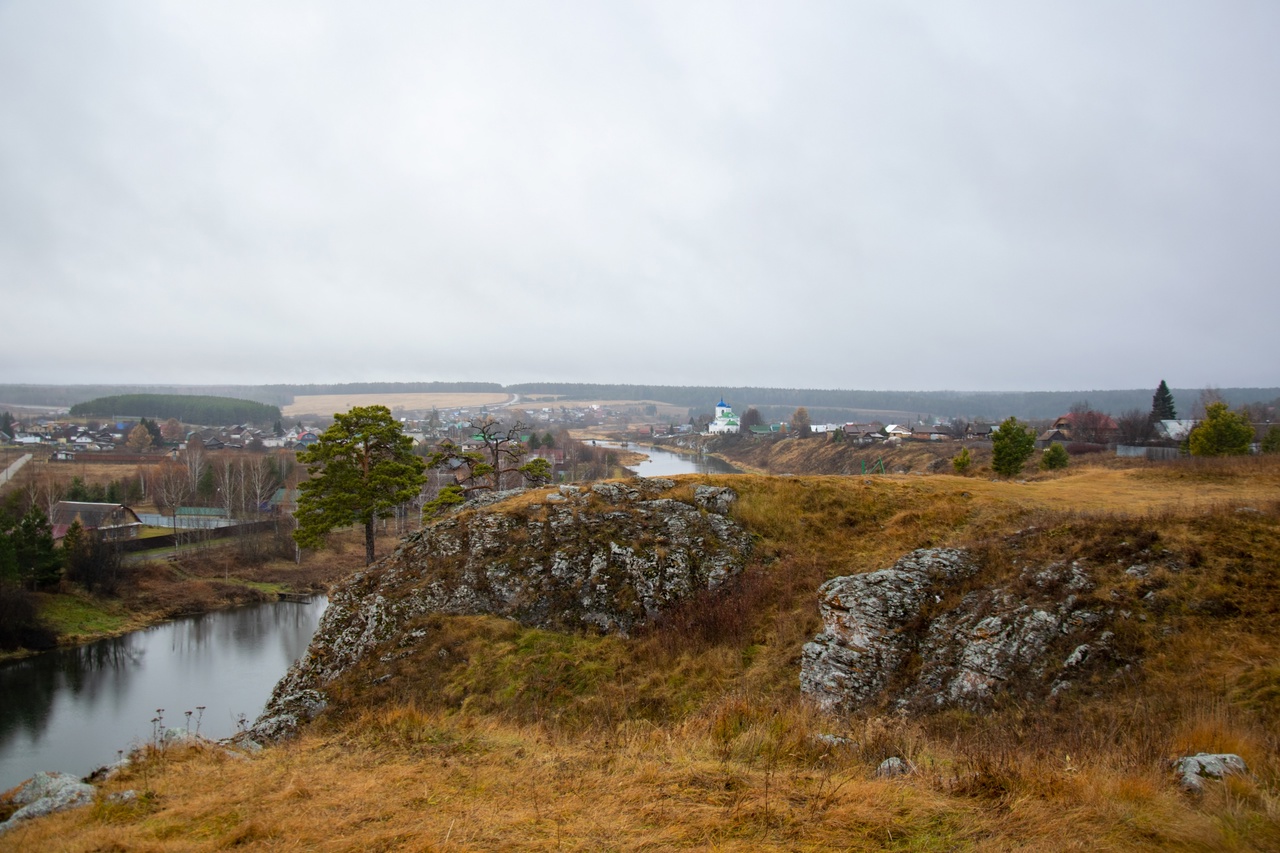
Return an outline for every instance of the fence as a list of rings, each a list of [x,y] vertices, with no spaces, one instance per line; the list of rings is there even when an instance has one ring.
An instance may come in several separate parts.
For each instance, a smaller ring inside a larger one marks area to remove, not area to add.
[[[1176,459],[1180,457],[1181,453],[1178,447],[1150,446],[1136,446],[1116,445],[1116,455],[1120,457],[1137,458],[1145,458],[1151,460],[1159,460]]]
[[[163,535],[120,541],[120,550],[125,553],[166,548],[173,548],[177,544],[188,544],[269,531],[274,529],[278,521],[269,519],[261,521],[242,523],[213,528],[189,529]]]
[[[215,516],[202,516],[178,515],[176,518],[156,513],[139,513],[139,518],[143,524],[149,526],[171,528],[175,527],[181,530],[210,529],[233,526],[238,523],[233,520]]]

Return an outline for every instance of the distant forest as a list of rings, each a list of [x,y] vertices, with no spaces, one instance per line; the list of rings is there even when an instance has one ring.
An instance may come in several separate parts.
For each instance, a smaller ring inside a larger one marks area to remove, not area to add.
[[[1026,419],[1052,419],[1067,412],[1073,404],[1086,401],[1095,410],[1118,415],[1129,410],[1149,411],[1158,377],[1148,389],[1117,390],[1000,392],[896,391],[535,382],[507,386],[486,382],[392,382],[285,385],[128,386],[88,385],[0,385],[0,405],[71,406],[91,398],[113,395],[215,395],[279,407],[293,402],[295,396],[330,394],[386,393],[512,393],[525,397],[554,396],[563,404],[578,400],[647,400],[666,403],[698,413],[710,413],[721,397],[739,413],[755,406],[767,420],[785,419],[799,406],[806,406],[815,422],[953,417],[994,422],[1011,415]],[[1213,390],[1231,406],[1280,401],[1280,388],[1221,388]],[[1189,417],[1199,400],[1203,389],[1173,388],[1178,414]],[[107,414],[161,415],[119,410]],[[231,422],[250,420],[261,422],[260,418],[234,418]]]
[[[74,416],[123,417],[145,417],[161,420],[174,418],[183,423],[201,425],[220,425],[245,423],[269,425],[281,419],[281,411],[279,407],[242,399],[202,395],[160,394],[128,394],[102,397],[70,406],[70,414]]]
[[[685,407],[700,413],[710,412],[721,398],[740,414],[750,407],[757,408],[766,420],[786,419],[798,406],[806,406],[814,422],[880,419],[888,415],[905,419],[909,416],[955,418],[995,422],[1011,415],[1026,419],[1052,419],[1067,413],[1074,403],[1087,401],[1092,409],[1117,415],[1132,409],[1149,412],[1157,382],[1149,389],[1073,391],[1065,392],[988,392],[829,390],[740,387],[653,386],[562,383],[535,383],[507,386],[506,391],[524,396],[556,395],[565,400],[652,400]],[[1232,406],[1280,400],[1280,388],[1224,388],[1213,390]],[[1179,415],[1189,417],[1203,389],[1172,389]]]

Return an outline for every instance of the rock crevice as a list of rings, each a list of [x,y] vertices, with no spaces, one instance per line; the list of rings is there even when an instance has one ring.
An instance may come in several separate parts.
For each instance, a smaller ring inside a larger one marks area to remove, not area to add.
[[[819,588],[819,607],[825,629],[802,649],[801,690],[826,711],[851,711],[887,705],[899,710],[923,710],[951,705],[976,708],[1009,691],[1026,698],[1058,694],[1112,656],[1112,633],[1103,630],[1104,615],[1084,600],[1093,585],[1078,563],[1026,569],[1009,585],[964,591],[961,583],[976,576],[981,568],[967,551],[955,549],[921,549],[904,556],[894,566],[870,573],[832,579]]]

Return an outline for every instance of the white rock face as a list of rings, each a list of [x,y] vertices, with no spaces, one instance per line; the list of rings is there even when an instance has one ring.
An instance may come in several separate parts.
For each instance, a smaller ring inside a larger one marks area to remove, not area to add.
[[[900,710],[919,710],[947,705],[980,707],[1015,683],[1021,695],[1056,695],[1110,657],[1109,633],[1096,636],[1102,616],[1081,603],[1080,595],[1093,587],[1080,566],[1058,565],[1024,571],[1015,591],[1000,588],[972,590],[953,603],[955,587],[978,574],[979,567],[966,552],[954,549],[920,549],[905,556],[892,567],[867,574],[835,578],[819,588],[819,608],[825,629],[802,649],[801,690],[827,711],[851,711],[886,704]]]
[[[700,506],[659,496],[675,485],[672,480],[636,480],[620,483],[595,483],[590,489],[562,488],[554,493],[565,500],[506,512],[501,505],[467,509],[405,539],[394,553],[336,588],[307,653],[276,687],[272,699],[252,730],[256,739],[279,739],[327,707],[326,685],[384,643],[395,641],[401,649],[424,638],[406,635],[406,622],[430,612],[457,615],[493,614],[511,618],[525,625],[567,631],[590,629],[625,635],[675,603],[700,590],[716,588],[743,568],[751,547],[751,536],[718,509],[733,505],[732,490],[717,489],[705,494]]]

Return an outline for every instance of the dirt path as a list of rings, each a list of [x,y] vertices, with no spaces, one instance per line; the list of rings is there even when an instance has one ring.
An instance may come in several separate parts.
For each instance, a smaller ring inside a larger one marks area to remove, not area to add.
[[[0,472],[0,487],[13,479],[26,463],[33,458],[32,454],[27,453],[17,459],[2,472]]]

